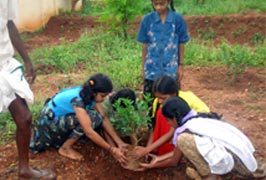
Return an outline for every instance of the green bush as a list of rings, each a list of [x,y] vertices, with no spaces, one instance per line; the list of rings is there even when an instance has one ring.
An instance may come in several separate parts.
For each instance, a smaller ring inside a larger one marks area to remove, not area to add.
[[[150,96],[145,96],[145,98],[143,99],[137,99],[135,106],[133,105],[131,100],[122,98],[118,99],[114,105],[114,106],[116,110],[116,115],[111,121],[114,126],[122,137],[130,137],[131,139],[131,145],[136,146],[143,136],[143,133],[147,133],[148,131],[148,126],[150,126],[151,122],[151,117],[150,119],[149,112],[150,108],[149,103],[151,100]]]
[[[227,67],[227,74],[233,83],[237,78],[237,77],[243,73],[248,63],[247,62],[251,60],[250,52],[245,49],[243,49],[238,45],[234,47],[229,46],[228,44],[222,43],[221,47],[222,53],[222,57],[221,57],[224,63]]]

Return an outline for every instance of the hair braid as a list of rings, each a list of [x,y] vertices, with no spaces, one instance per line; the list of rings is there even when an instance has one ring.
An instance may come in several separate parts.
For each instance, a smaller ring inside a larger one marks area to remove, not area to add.
[[[172,11],[175,11],[174,4],[174,0],[170,0],[170,7]]]

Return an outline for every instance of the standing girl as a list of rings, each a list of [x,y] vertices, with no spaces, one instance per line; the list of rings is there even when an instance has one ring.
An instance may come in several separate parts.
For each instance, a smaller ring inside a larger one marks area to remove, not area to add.
[[[35,125],[34,134],[30,146],[30,150],[33,152],[38,152],[43,151],[51,147],[59,148],[59,154],[69,158],[79,160],[83,158],[83,156],[72,148],[73,145],[84,133],[88,138],[101,147],[109,151],[113,155],[115,159],[122,163],[125,161],[125,157],[120,149],[126,145],[118,136],[104,112],[101,106],[101,102],[103,102],[105,98],[112,90],[112,83],[108,76],[99,73],[92,76],[85,82],[83,86],[78,86],[62,90],[59,92],[46,103]],[[109,145],[94,129],[101,127],[102,125],[104,129],[110,136],[119,148]]]
[[[180,68],[183,64],[184,44],[190,40],[187,30],[186,24],[182,16],[174,11],[174,0],[152,0],[152,4],[155,11],[148,14],[142,19],[138,33],[137,37],[137,41],[143,43],[142,50],[142,76],[144,80],[144,93],[152,93],[152,89],[153,83],[161,74],[166,74],[172,77],[177,80],[180,72]],[[167,7],[170,5],[170,8]]]

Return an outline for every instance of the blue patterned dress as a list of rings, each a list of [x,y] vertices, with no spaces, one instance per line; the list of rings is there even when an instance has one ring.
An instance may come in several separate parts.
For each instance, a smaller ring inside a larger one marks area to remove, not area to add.
[[[161,75],[166,74],[176,79],[176,73],[178,68],[179,56],[179,44],[182,44],[188,42],[190,38],[188,34],[186,23],[181,15],[173,11],[169,10],[166,19],[163,24],[161,20],[159,14],[155,11],[144,16],[141,22],[140,27],[138,32],[137,41],[142,43],[147,44],[147,54],[145,58],[144,73],[145,79],[154,81]]]

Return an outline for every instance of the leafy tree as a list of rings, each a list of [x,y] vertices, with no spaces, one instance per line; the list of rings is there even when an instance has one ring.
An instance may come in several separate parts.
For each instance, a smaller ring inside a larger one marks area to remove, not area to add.
[[[106,23],[109,30],[118,34],[122,34],[123,35],[126,40],[128,36],[128,30],[130,23],[130,21],[135,20],[136,16],[141,14],[143,6],[143,0],[104,0],[106,6],[104,10],[101,14],[100,21]]]

